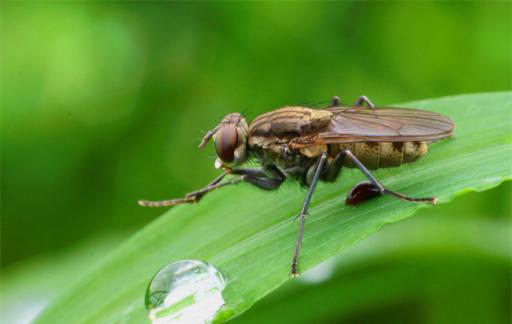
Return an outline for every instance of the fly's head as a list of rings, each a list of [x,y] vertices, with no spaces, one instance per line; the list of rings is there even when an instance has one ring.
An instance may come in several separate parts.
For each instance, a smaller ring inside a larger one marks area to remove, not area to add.
[[[199,146],[202,149],[212,137],[214,142],[216,151],[218,156],[215,162],[215,167],[228,169],[241,164],[247,160],[247,148],[248,126],[244,117],[238,113],[230,113],[223,118],[222,120],[214,129],[207,132]]]

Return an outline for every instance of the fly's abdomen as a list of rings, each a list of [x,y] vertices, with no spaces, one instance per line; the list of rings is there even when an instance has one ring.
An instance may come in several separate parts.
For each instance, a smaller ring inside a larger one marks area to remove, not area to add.
[[[427,153],[428,145],[424,142],[362,142],[358,143],[338,144],[329,144],[328,146],[329,156],[333,158],[340,152],[345,149],[350,150],[359,160],[363,164],[369,169],[374,170],[380,168],[384,168],[397,167],[404,163],[413,162],[419,159]],[[353,168],[355,166],[350,159],[345,159],[344,166]]]

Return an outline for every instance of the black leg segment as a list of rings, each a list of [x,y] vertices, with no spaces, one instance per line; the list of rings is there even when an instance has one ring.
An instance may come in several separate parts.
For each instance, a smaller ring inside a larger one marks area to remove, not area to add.
[[[322,180],[328,182],[334,182],[338,177],[340,173],[343,166],[344,160],[346,155],[344,151],[341,151],[331,162],[327,163],[326,168],[325,166],[325,171],[322,175]]]
[[[317,163],[312,167],[316,168],[313,178],[309,187],[308,192],[305,198],[301,211],[299,215],[300,219],[299,229],[297,238],[295,246],[294,254],[292,259],[291,270],[291,276],[298,276],[298,260],[300,253],[303,231],[304,226],[306,217],[308,212],[308,208],[312,197],[317,183],[319,179],[327,158],[326,154],[324,152],[318,159]]]

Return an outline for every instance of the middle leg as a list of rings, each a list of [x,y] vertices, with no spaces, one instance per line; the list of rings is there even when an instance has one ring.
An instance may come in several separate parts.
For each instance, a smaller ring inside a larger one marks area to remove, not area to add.
[[[308,208],[315,189],[317,183],[319,179],[327,158],[325,153],[318,158],[318,161],[314,167],[316,169],[310,185],[300,213],[300,219],[299,230],[295,246],[294,254],[292,260],[291,271],[291,275],[294,277],[298,276],[298,260],[300,253],[301,246],[304,226],[306,217],[308,213]]]

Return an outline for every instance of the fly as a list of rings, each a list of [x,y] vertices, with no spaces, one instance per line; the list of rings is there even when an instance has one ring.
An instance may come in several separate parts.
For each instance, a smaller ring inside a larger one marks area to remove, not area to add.
[[[355,186],[347,199],[347,204],[357,204],[376,195],[387,195],[403,200],[418,203],[437,203],[434,197],[414,198],[389,189],[373,176],[370,170],[381,168],[397,167],[404,163],[414,162],[426,154],[429,143],[450,137],[454,128],[454,123],[450,118],[436,113],[417,109],[382,107],[375,107],[367,97],[361,96],[353,106],[340,106],[339,97],[333,97],[330,106],[324,109],[313,109],[301,106],[289,106],[272,111],[259,116],[248,125],[244,117],[238,113],[227,114],[215,128],[207,132],[199,146],[203,148],[213,138],[217,155],[215,167],[224,171],[205,187],[178,199],[155,201],[140,200],[139,205],[153,207],[172,206],[180,204],[197,202],[207,193],[225,186],[245,182],[265,190],[275,190],[287,179],[295,179],[308,189],[305,199],[299,214],[300,222],[291,265],[291,276],[298,276],[298,263],[305,220],[308,213],[308,208],[318,181],[335,182],[343,167],[358,168],[368,179],[370,183]],[[260,168],[246,168],[240,167],[250,158],[257,159]],[[235,176],[224,180],[227,175]]]

